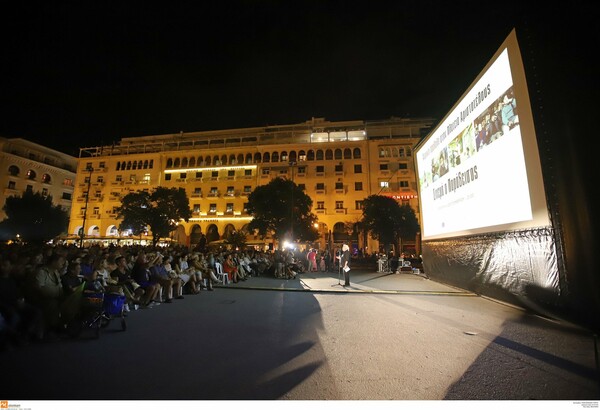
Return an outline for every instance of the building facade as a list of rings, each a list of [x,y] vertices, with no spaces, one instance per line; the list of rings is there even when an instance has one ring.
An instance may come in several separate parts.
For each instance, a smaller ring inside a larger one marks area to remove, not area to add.
[[[317,214],[321,238],[317,246],[344,240],[352,241],[355,247],[371,252],[379,248],[371,238],[352,236],[349,227],[361,219],[363,199],[374,194],[388,195],[411,206],[419,217],[416,179],[412,154],[413,148],[430,129],[433,119],[406,119],[394,118],[382,121],[357,121],[329,122],[322,118],[314,118],[304,123],[287,125],[124,138],[116,145],[80,149],[69,234],[75,237],[85,230],[85,238],[106,241],[135,241],[127,232],[120,232],[115,210],[124,195],[140,190],[151,190],[157,186],[185,188],[193,214],[189,222],[181,221],[170,239],[192,247],[203,233],[210,241],[222,239],[232,230],[244,230],[251,219],[246,210],[247,198],[253,189],[277,177],[289,178],[302,187],[313,202],[313,213]],[[250,236],[249,241],[261,239]]]
[[[39,192],[44,196],[52,196],[53,204],[61,207],[70,213],[78,160],[74,157],[20,138],[0,138],[0,169],[4,170],[0,175],[0,186],[4,187],[1,193],[0,202],[0,220],[4,219],[6,215],[3,209],[6,199],[11,196],[21,196],[25,191]]]

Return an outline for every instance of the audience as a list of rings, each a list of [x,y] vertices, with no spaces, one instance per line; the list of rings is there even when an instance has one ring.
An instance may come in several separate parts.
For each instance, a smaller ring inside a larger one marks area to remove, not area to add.
[[[278,278],[290,278],[305,270],[297,267],[303,264],[295,261],[291,252],[207,250],[190,252],[185,246],[172,246],[168,248],[152,248],[139,245],[119,246],[109,246],[93,245],[82,248],[72,245],[49,245],[39,246],[19,244],[0,245],[0,348],[3,341],[54,339],[51,335],[61,335],[66,325],[65,320],[71,320],[75,316],[71,310],[78,307],[83,289],[104,292],[119,292],[126,296],[128,311],[139,307],[143,309],[158,306],[162,302],[171,303],[173,299],[184,299],[183,290],[192,295],[199,294],[203,283],[208,290],[214,290],[213,284],[223,284],[216,274],[216,262],[220,264],[232,283],[249,280],[254,276],[268,276]],[[165,299],[161,301],[161,289]]]

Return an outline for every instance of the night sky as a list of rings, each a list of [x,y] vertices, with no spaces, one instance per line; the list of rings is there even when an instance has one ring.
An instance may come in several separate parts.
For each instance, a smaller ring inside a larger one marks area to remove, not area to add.
[[[516,27],[527,70],[532,102],[559,111],[567,126],[580,126],[595,114],[598,66],[593,61],[598,51],[598,13],[578,0],[551,6],[543,2],[407,1],[227,1],[169,2],[88,1],[80,2],[13,2],[1,6],[0,42],[3,55],[0,71],[0,137],[21,137],[77,156],[80,147],[108,144],[125,137],[296,123],[322,116],[329,120],[370,120],[425,116],[441,119],[470,85],[512,29]]]

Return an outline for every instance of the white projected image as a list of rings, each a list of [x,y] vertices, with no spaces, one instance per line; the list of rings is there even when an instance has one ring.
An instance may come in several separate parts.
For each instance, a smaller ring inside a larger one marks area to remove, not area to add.
[[[422,238],[428,239],[482,232],[495,231],[499,227],[508,228],[512,223],[517,227],[533,222],[534,214],[524,144],[519,114],[520,102],[516,97],[508,49],[505,48],[443,121],[416,150],[416,163],[418,171],[422,218]],[[539,155],[534,151],[532,164],[539,169]],[[534,181],[541,186],[541,170],[539,170],[540,179]]]

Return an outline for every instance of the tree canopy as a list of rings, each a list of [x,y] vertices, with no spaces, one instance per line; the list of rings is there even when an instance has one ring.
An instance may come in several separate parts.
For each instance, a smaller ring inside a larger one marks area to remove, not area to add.
[[[301,241],[313,241],[318,238],[318,233],[313,226],[318,218],[311,212],[312,200],[297,184],[290,180],[276,177],[267,184],[255,188],[249,196],[247,207],[249,213],[253,218],[249,225],[249,230],[257,230],[260,236],[264,238],[269,232],[278,240],[288,239],[294,242]]]
[[[117,208],[117,216],[123,219],[120,225],[120,230],[131,229],[134,235],[141,235],[149,226],[153,237],[153,244],[156,245],[160,239],[168,236],[170,232],[176,229],[178,221],[181,219],[188,221],[192,214],[185,189],[181,188],[173,188],[157,187],[150,193],[146,191],[139,191],[128,194],[122,198],[121,206]]]
[[[225,239],[225,243],[229,245],[234,249],[239,248],[237,249],[242,249],[245,247],[247,239],[247,233],[242,230],[238,231],[236,230],[228,233]]]
[[[420,229],[414,210],[408,205],[401,205],[394,199],[390,197],[378,195],[371,195],[364,200],[363,205],[363,216],[362,223],[365,229],[369,231],[372,238],[378,240],[387,250],[391,244],[399,245],[400,239],[409,238],[413,238]]]
[[[69,217],[67,211],[58,205],[56,207],[52,202],[52,196],[42,196],[39,192],[26,191],[20,196],[11,196],[7,198],[3,209],[6,214],[6,218],[0,224],[0,231],[3,239],[14,239],[18,233],[23,242],[42,242],[50,240],[67,231]]]

